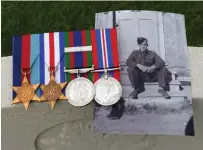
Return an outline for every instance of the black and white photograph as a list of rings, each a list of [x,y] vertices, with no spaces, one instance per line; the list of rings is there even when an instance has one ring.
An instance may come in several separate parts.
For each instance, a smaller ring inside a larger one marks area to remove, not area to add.
[[[194,134],[188,134],[186,127],[193,125],[192,95],[189,54],[187,43],[184,15],[164,12],[151,11],[121,10],[123,11],[105,12],[97,13],[95,17],[95,29],[116,27],[119,51],[119,60],[121,68],[120,74],[122,89],[122,97],[117,103],[111,106],[102,106],[96,103],[94,106],[94,132],[111,133],[134,134],[147,134],[170,135],[189,135],[194,136]]]

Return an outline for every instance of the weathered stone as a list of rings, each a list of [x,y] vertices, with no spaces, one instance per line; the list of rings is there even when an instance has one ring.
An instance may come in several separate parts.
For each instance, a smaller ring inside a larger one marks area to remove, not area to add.
[[[92,123],[92,103],[87,106],[79,108],[71,106],[67,101],[59,101],[54,110],[50,110],[48,103],[31,103],[28,111],[24,111],[23,105],[16,105],[11,107],[10,104],[12,100],[12,90],[10,90],[12,81],[11,72],[6,70],[11,68],[11,58],[2,58],[2,82],[2,92],[1,103],[3,108],[1,109],[2,115],[2,128],[1,132],[2,136],[2,150],[69,150],[67,149],[76,150],[86,149],[91,150],[134,150],[154,149],[159,150],[169,150],[173,149],[184,150],[200,150],[203,146],[203,121],[202,117],[203,111],[203,97],[202,93],[203,77],[203,72],[202,68],[203,64],[203,52],[201,48],[191,48],[190,54],[191,58],[192,85],[195,131],[195,137],[172,136],[150,135],[140,135],[108,134],[104,135],[101,133],[94,133],[90,126]],[[78,127],[80,123],[81,127]]]

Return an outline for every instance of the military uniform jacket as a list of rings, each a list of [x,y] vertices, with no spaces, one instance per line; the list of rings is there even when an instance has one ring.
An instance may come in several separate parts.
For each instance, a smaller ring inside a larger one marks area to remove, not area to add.
[[[137,64],[141,64],[145,66],[150,66],[155,65],[157,69],[159,69],[165,66],[165,64],[164,60],[153,51],[147,50],[143,52],[140,50],[133,50],[133,51],[128,58],[126,62],[127,66],[132,67],[137,67]]]

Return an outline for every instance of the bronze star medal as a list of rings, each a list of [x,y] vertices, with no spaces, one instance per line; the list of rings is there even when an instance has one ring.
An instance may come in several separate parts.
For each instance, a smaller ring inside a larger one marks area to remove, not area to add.
[[[49,82],[48,85],[41,85],[40,88],[42,89],[43,93],[42,98],[41,96],[41,101],[47,101],[45,100],[49,101],[49,103],[52,109],[53,109],[55,105],[57,100],[59,99],[60,100],[67,100],[66,96],[61,92],[64,87],[66,86],[67,82],[62,83],[58,84],[56,82],[53,74],[51,74],[51,77]]]
[[[30,85],[28,81],[26,76],[25,76],[22,83],[21,87],[13,87],[13,89],[17,94],[17,95],[13,101],[12,104],[18,103],[22,102],[20,103],[23,103],[26,110],[28,109],[30,101],[32,100],[37,101],[41,100],[40,99],[35,93],[35,91],[39,86],[41,84]]]

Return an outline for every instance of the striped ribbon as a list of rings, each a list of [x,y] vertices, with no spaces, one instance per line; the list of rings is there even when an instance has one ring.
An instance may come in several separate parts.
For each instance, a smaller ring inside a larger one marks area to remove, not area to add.
[[[91,30],[91,36],[92,44],[93,52],[92,50],[93,56],[93,64],[95,65],[95,69],[113,68],[118,67],[119,67],[118,45],[117,38],[117,33],[115,28],[111,28],[113,29],[101,29]],[[110,75],[120,81],[120,71],[118,70],[113,71],[109,72]],[[101,78],[104,73],[102,72],[98,73],[94,73],[94,82],[95,82],[100,78]]]
[[[64,54],[64,33],[62,32],[51,32],[53,33],[48,33],[40,34],[40,83],[43,84],[48,84],[50,80],[50,73],[49,68],[51,68],[53,70],[57,69],[55,67],[57,66],[58,69],[55,74],[55,78],[57,83],[65,82],[65,78],[63,69],[64,65],[64,59],[62,58]]]
[[[40,34],[39,40],[40,42],[40,83],[43,84],[48,84],[50,80],[50,73],[49,68],[52,68],[50,69],[55,70],[56,68],[54,67],[57,67],[57,71],[55,73],[55,79],[57,83],[65,82],[64,65],[64,57],[63,59],[64,51],[64,32],[50,32],[52,33],[48,33]],[[42,94],[41,92],[40,96]]]
[[[39,43],[37,40],[37,36],[35,35],[25,35],[21,36],[14,36],[13,39],[13,49],[12,47],[13,55],[13,86],[21,86],[24,76],[24,74],[22,74],[21,70],[22,68],[22,71],[27,73],[30,72],[27,76],[28,82],[31,84],[35,84],[40,83],[39,78],[39,56],[38,58],[39,53],[39,49],[36,48],[37,42]],[[17,97],[16,96],[16,94],[14,91],[13,93],[13,98]],[[39,95],[39,88],[37,92]],[[30,71],[31,68],[31,73]]]
[[[12,47],[13,54],[13,86],[20,86],[23,78],[21,71],[21,67],[26,71],[30,68],[35,58],[40,54],[33,66],[32,70],[28,79],[31,84],[35,84],[39,83],[44,84],[48,84],[50,77],[49,66],[53,69],[58,65],[58,69],[55,74],[55,78],[58,83],[67,81],[68,82],[76,77],[76,75],[71,75],[68,73],[64,74],[64,66],[66,69],[81,68],[86,68],[94,66],[95,69],[113,68],[119,66],[118,53],[118,49],[117,36],[116,29],[105,29],[87,30],[68,32],[55,32],[39,34],[29,34],[21,36],[13,36],[13,49]],[[90,80],[94,82],[100,78],[104,74],[100,72],[101,73],[93,73],[83,74],[82,76],[89,78]],[[108,72],[115,78],[120,81],[120,70]],[[37,94],[39,97],[43,93],[38,88]],[[67,52],[63,59],[64,52]],[[15,98],[15,91],[13,96]],[[82,50],[79,53],[78,50]]]
[[[90,31],[88,30],[82,30],[84,31],[79,31],[67,32],[63,33],[65,34],[65,65],[66,69],[72,69],[85,68],[92,67],[92,53],[91,40]],[[75,78],[76,78],[76,74],[72,74],[66,73],[66,81],[68,82]],[[90,73],[81,74],[81,76],[83,76],[90,79],[92,82],[92,73],[88,72]],[[78,51],[79,50],[81,51]]]
[[[39,54],[40,54],[33,66],[32,69],[30,76],[28,78],[31,84],[35,84],[39,83],[44,84],[48,84],[50,77],[49,67],[52,67],[52,69],[56,69],[54,68],[57,64],[58,65],[58,69],[56,73],[55,74],[55,78],[58,83],[65,82],[64,65],[64,58],[62,57],[64,54],[64,32],[52,32],[54,33],[34,34],[19,36],[14,36],[13,39],[13,86],[20,86],[22,81],[23,77],[21,74],[21,68],[19,67],[19,63],[22,68],[29,68],[32,63],[37,56]],[[37,96],[41,96],[42,92],[39,88],[37,91]],[[17,96],[16,95],[15,92],[12,93],[14,93],[13,97]]]

